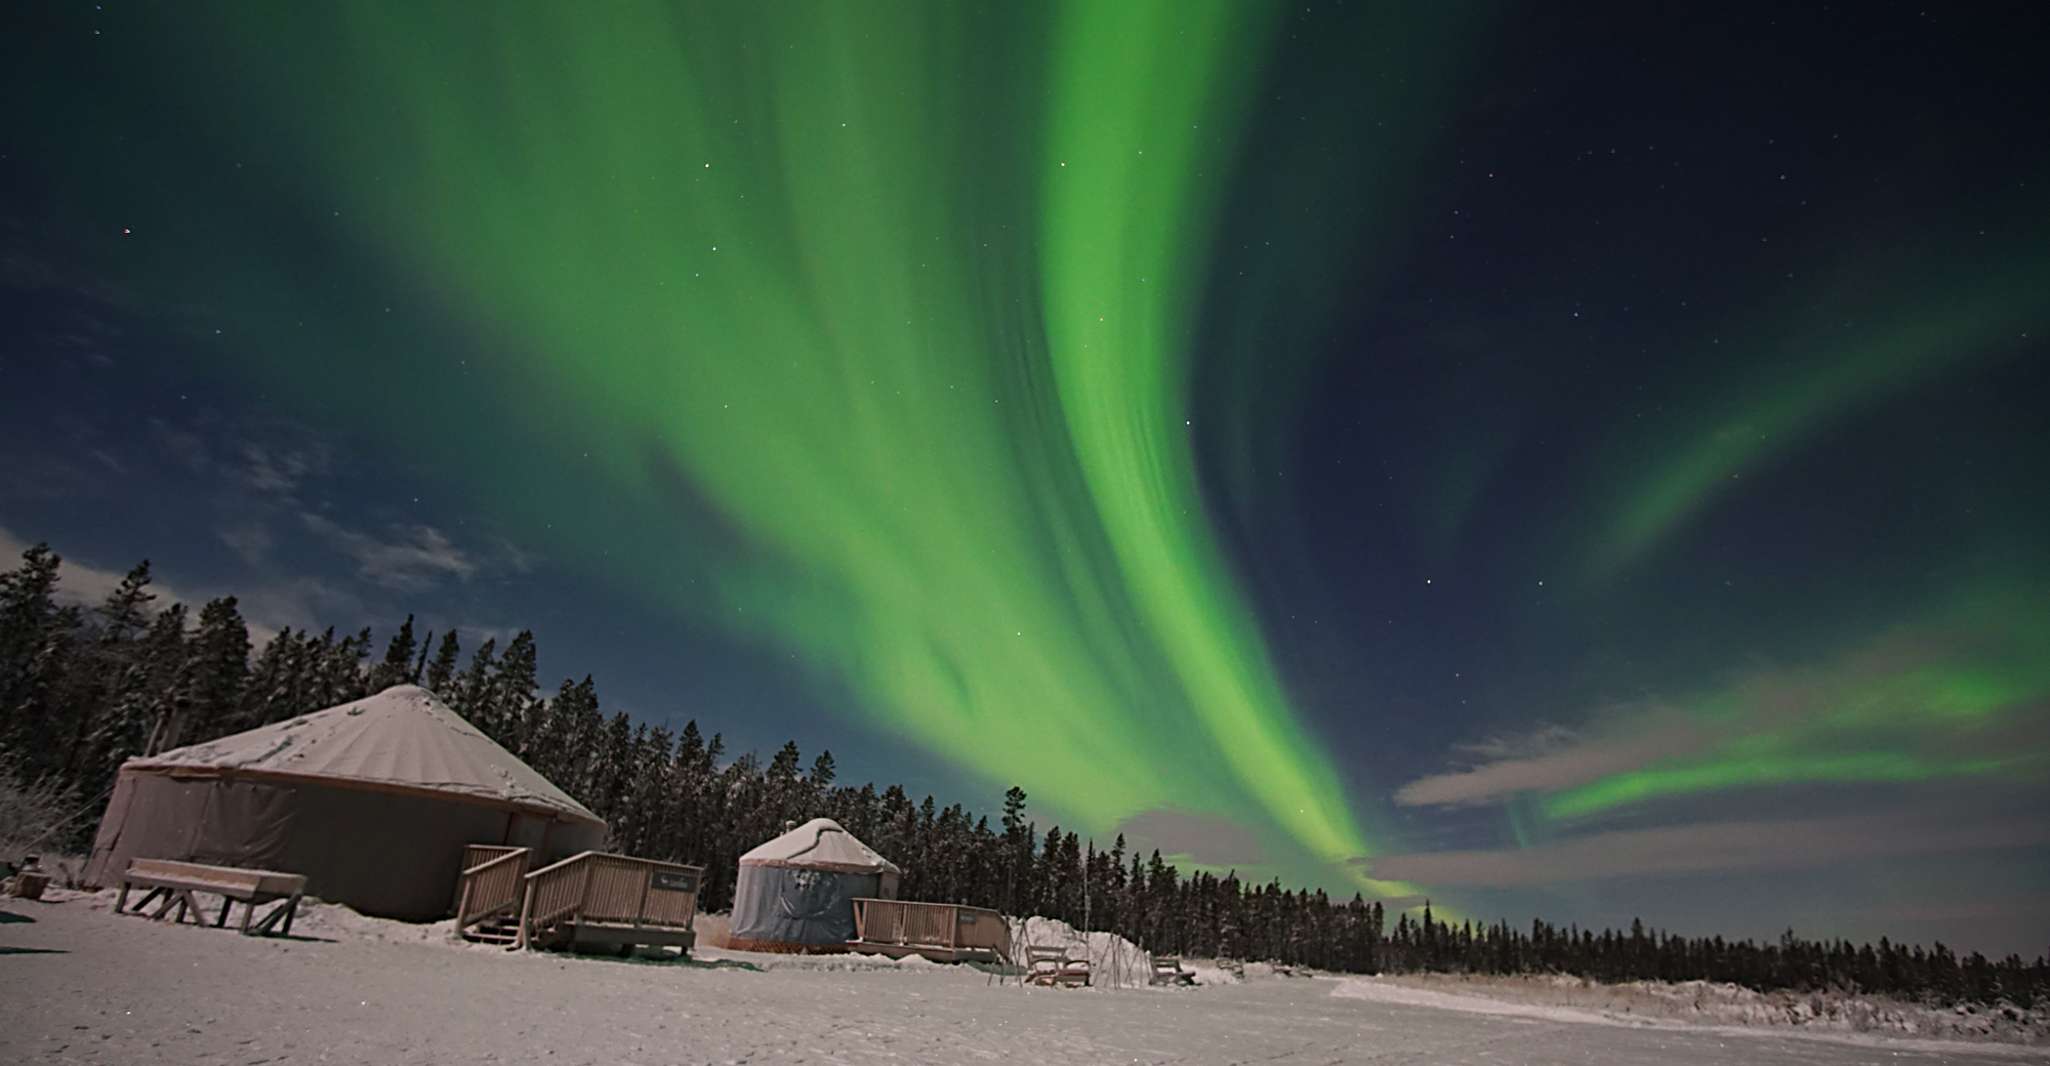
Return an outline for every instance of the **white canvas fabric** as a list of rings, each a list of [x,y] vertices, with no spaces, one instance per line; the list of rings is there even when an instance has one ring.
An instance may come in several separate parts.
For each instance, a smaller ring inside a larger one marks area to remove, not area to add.
[[[602,825],[593,813],[462,718],[422,687],[401,684],[361,700],[222,738],[128,761],[122,769],[187,777],[270,775],[320,779],[409,791],[458,794]]]
[[[833,820],[817,817],[745,853],[739,860],[740,867],[759,866],[829,870],[838,872],[901,875],[901,869],[862,842]]]

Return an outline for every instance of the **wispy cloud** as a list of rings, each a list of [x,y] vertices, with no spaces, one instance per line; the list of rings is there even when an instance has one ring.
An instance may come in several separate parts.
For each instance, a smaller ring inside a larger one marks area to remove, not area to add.
[[[325,443],[303,433],[302,440],[292,444],[246,440],[241,443],[239,451],[240,463],[237,473],[245,487],[262,494],[288,496],[296,493],[307,480],[327,473],[332,461],[332,451]]]
[[[1662,713],[1654,724],[1638,723],[1633,733],[1610,737],[1586,737],[1561,727],[1549,727],[1528,738],[1495,738],[1462,747],[1461,751],[1493,757],[1477,766],[1429,776],[1408,783],[1395,792],[1396,803],[1407,806],[1457,806],[1489,803],[1521,792],[1548,792],[1585,784],[1607,776],[1701,750],[1711,739],[1699,725]]]
[[[318,582],[296,580],[258,585],[238,597],[238,606],[250,630],[251,640],[260,645],[272,638],[284,627],[310,627],[324,608],[353,602],[353,598],[334,592]],[[128,570],[96,566],[65,554],[55,545],[61,560],[55,597],[60,603],[91,607],[100,604],[120,585]],[[181,585],[153,573],[150,587],[158,609],[180,602],[195,606],[230,593]],[[13,570],[32,543],[0,526],[0,570]]]
[[[1989,775],[2009,777],[2040,771],[2050,759],[2050,630],[2026,596],[1995,593],[1968,597],[1926,623],[1895,627],[1846,652],[1814,664],[1756,667],[1678,701],[1603,709],[1576,731],[1551,727],[1527,738],[1494,738],[1452,751],[1449,769],[1410,781],[1395,792],[1395,801],[1404,806],[1462,806],[1500,801],[1519,794],[1540,797],[1545,814],[1561,819],[1627,807],[1665,797],[1730,789],[1824,782],[1911,782]]]
[[[159,452],[190,472],[197,474],[208,472],[212,465],[212,452],[204,436],[189,428],[179,426],[161,418],[151,418],[148,423],[151,436]]]
[[[469,580],[480,568],[475,556],[457,547],[446,535],[429,525],[398,525],[390,527],[385,538],[348,528],[313,512],[300,515],[305,527],[356,563],[359,576],[393,591],[418,591],[446,578]]]
[[[58,551],[62,561],[55,596],[60,603],[90,606],[100,604],[119,586],[128,571],[102,568],[83,563]],[[4,527],[0,527],[0,570],[13,570],[20,564],[20,557],[34,544],[19,537]],[[160,605],[175,601],[199,602],[160,580],[152,580],[152,587]]]
[[[1594,833],[1529,848],[1478,849],[1377,856],[1353,861],[1375,878],[1449,886],[1504,888],[1638,876],[1814,868],[1865,859],[2038,847],[2050,842],[2050,822],[2039,818],[1973,819],[1942,811],[1888,815],[1864,815],[1790,820],[1724,821]]]
[[[1268,854],[1257,831],[1237,821],[1220,815],[1173,809],[1158,809],[1141,812],[1127,819],[1118,829],[1136,850],[1156,849],[1167,855],[1187,856],[1196,862],[1212,866],[1248,866],[1267,862]]]
[[[239,597],[245,617],[251,619],[253,639],[258,619],[262,621],[266,639],[280,629],[289,627],[303,631],[314,631],[332,625],[346,625],[350,620],[363,619],[367,612],[364,602],[350,590],[320,578],[300,576],[260,581],[249,586]]]
[[[219,539],[239,556],[247,566],[254,568],[264,565],[268,560],[274,540],[267,526],[259,521],[246,521],[225,526],[216,531]]]

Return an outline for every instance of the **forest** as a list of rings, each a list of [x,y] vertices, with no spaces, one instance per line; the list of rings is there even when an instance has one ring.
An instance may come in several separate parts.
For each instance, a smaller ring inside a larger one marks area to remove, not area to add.
[[[1382,903],[1176,866],[1115,839],[1106,846],[1028,818],[1026,792],[1011,787],[995,818],[890,786],[841,784],[830,751],[805,762],[795,741],[763,760],[752,752],[731,753],[693,719],[676,731],[603,710],[593,678],[564,679],[551,692],[541,688],[532,632],[464,650],[458,633],[419,634],[410,616],[377,648],[371,631],[279,632],[256,649],[233,596],[200,605],[158,604],[145,561],[97,604],[77,604],[60,595],[60,558],[38,544],[0,579],[0,794],[74,815],[38,844],[50,853],[89,849],[102,803],[123,760],[256,727],[366,696],[394,684],[417,682],[607,820],[614,850],[705,866],[704,907],[728,907],[739,854],[806,818],[832,817],[906,870],[900,892],[907,899],[965,903],[1115,932],[1155,952],[1279,961],[1342,972],[1555,973],[1606,981],[1706,979],[1759,989],[1842,990],[1944,1003],[2010,1001],[2025,1008],[2050,994],[2050,958],[1961,956],[1944,946],[1804,940],[1789,931],[1774,942],[1669,935],[1634,922],[1629,930],[1440,921],[1427,905],[1389,917]]]

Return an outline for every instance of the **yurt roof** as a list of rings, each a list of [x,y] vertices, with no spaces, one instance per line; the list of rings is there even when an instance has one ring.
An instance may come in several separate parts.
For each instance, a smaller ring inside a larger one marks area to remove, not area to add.
[[[347,787],[434,794],[547,813],[571,819],[601,822],[593,813],[439,701],[430,691],[414,685],[399,685],[360,700],[233,735],[125,762],[123,769],[185,777],[256,777],[319,780]]]
[[[832,819],[816,818],[752,849],[739,858],[739,865],[831,870],[839,872],[901,874],[901,869],[862,842]]]

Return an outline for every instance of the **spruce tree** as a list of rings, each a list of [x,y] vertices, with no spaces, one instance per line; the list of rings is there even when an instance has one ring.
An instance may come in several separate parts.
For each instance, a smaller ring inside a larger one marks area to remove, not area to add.
[[[197,628],[188,641],[186,659],[177,687],[172,713],[159,721],[160,731],[151,746],[154,752],[217,737],[233,728],[249,668],[249,643],[247,627],[240,614],[234,596],[213,599],[202,608]]]
[[[417,656],[414,661],[405,682],[409,684],[417,685],[421,683],[433,642],[433,632],[430,630],[425,638],[420,642]]]
[[[383,659],[371,672],[367,686],[370,692],[375,693],[395,685],[405,683],[412,671],[416,642],[414,630],[414,615],[408,614],[405,620],[389,642]]]
[[[821,794],[833,785],[836,773],[834,758],[829,750],[822,750],[820,755],[816,757],[807,778],[809,784]]]
[[[487,638],[474,654],[469,666],[455,684],[449,702],[458,713],[487,736],[498,737],[497,724],[492,720],[490,698],[491,680],[496,670],[495,652],[496,644],[495,638]]]
[[[455,679],[459,663],[460,647],[457,632],[452,629],[444,635],[435,650],[434,656],[425,669],[423,681],[424,686],[443,700],[453,705],[455,693],[449,686]]]
[[[146,559],[132,568],[93,613],[97,632],[83,668],[74,672],[77,676],[68,693],[71,724],[61,772],[69,778],[97,778],[90,766],[93,760],[94,737],[113,714],[121,692],[121,685],[138,656],[139,641],[151,623],[150,563]]]
[[[102,784],[109,783],[120,762],[130,756],[151,753],[150,742],[155,724],[173,711],[176,681],[184,662],[187,611],[183,604],[174,603],[159,613],[140,642],[139,652],[121,679],[111,713],[94,730],[91,763]]]
[[[537,681],[537,653],[535,639],[530,630],[521,630],[509,644],[499,661],[489,686],[487,718],[497,730],[493,738],[517,754],[524,753],[532,724],[530,719],[534,710]]]
[[[298,710],[292,691],[292,674],[299,658],[299,640],[288,627],[272,638],[258,655],[244,688],[242,706],[237,718],[238,727],[254,727],[289,718]]]
[[[61,558],[40,542],[24,551],[20,568],[0,574],[0,742],[18,751],[32,751],[32,739],[43,723],[33,722],[24,700],[33,682],[31,669],[53,634],[59,613],[54,598]]]

